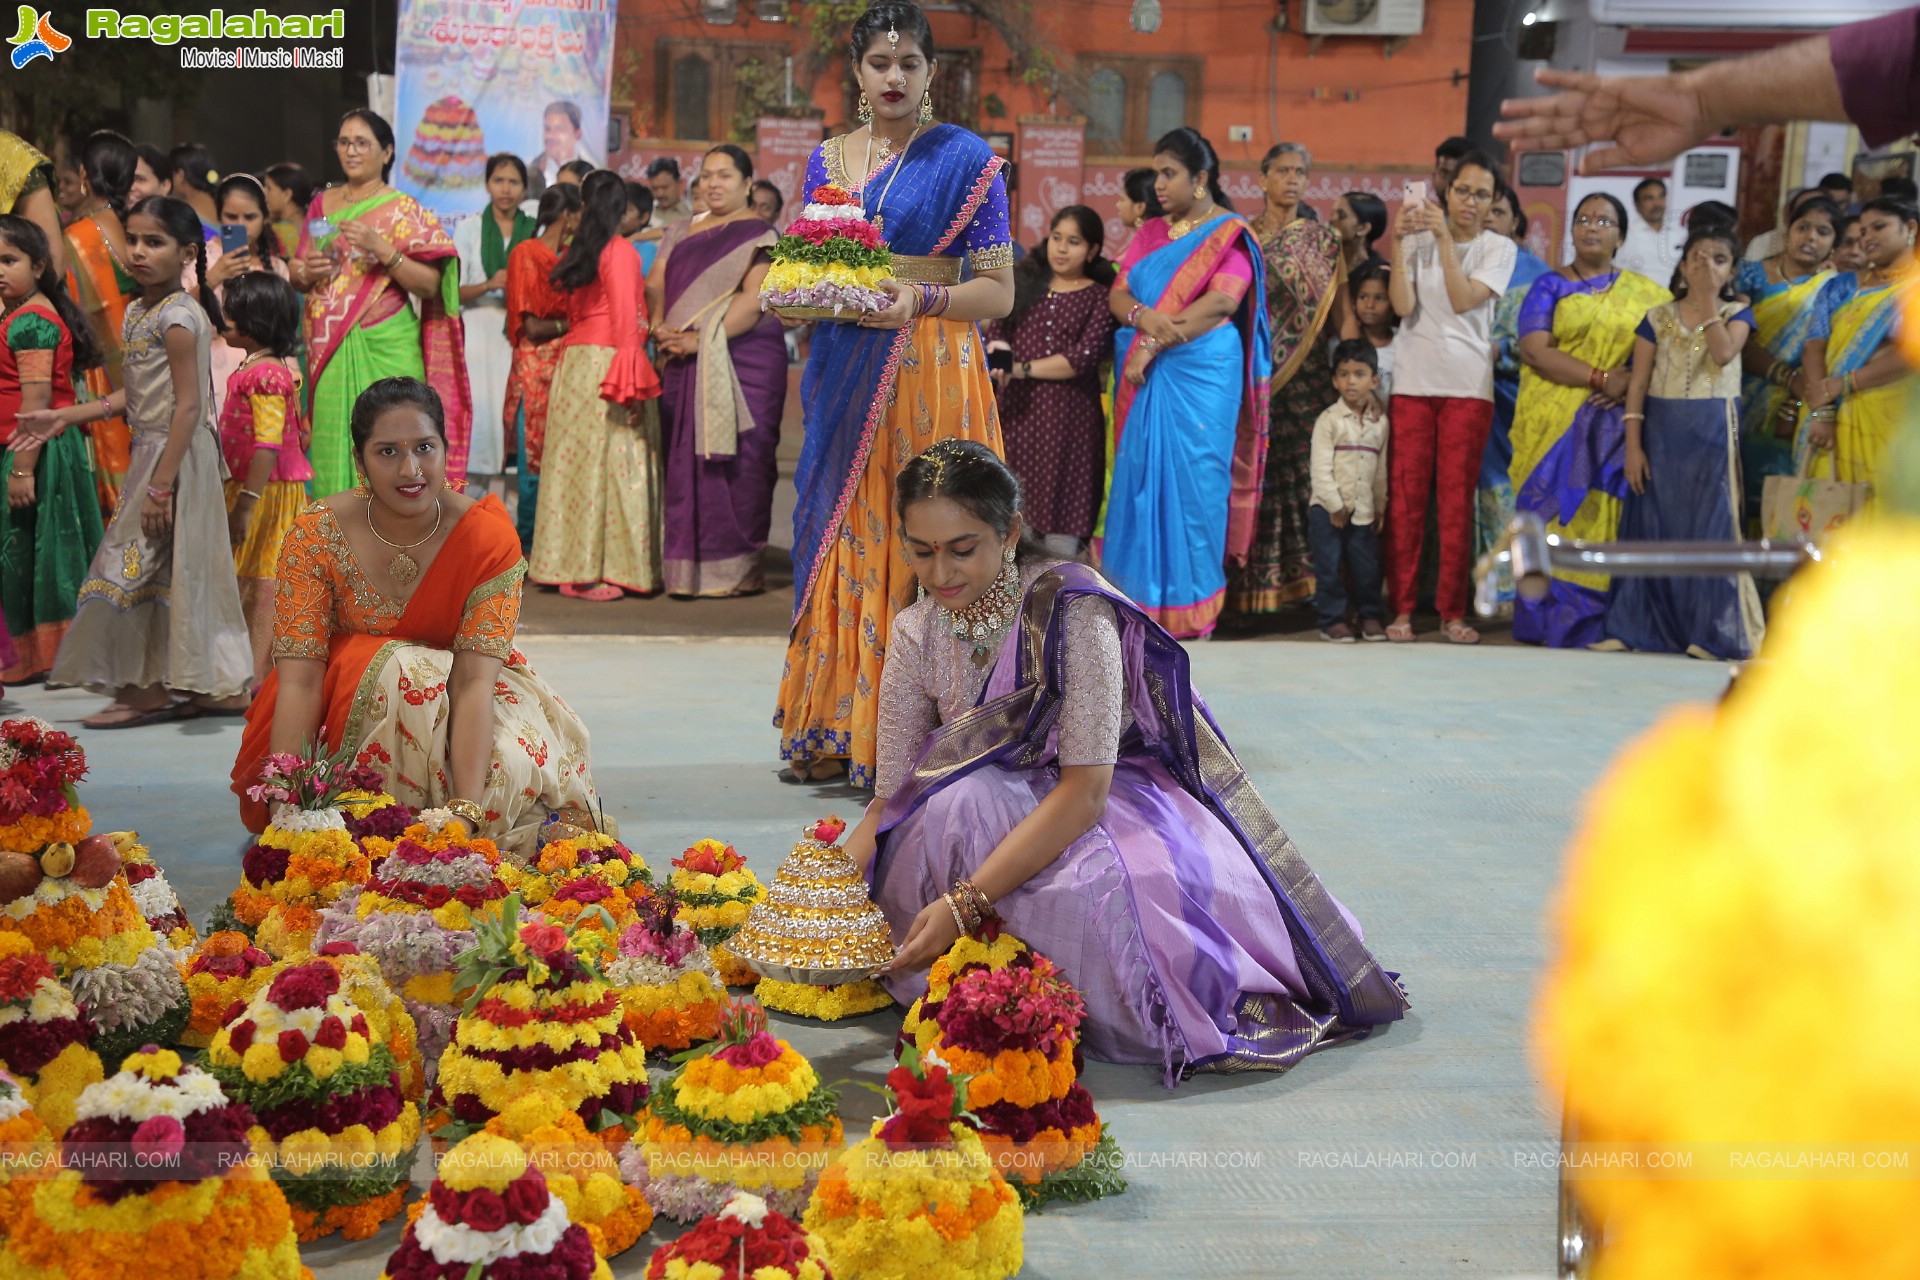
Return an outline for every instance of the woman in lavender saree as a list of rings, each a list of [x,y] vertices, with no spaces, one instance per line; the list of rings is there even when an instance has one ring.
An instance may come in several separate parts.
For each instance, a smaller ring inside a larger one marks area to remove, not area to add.
[[[1032,554],[1021,547],[1017,480],[987,448],[945,441],[909,463],[898,478],[899,507],[908,553],[931,596],[904,611],[895,624],[882,686],[878,795],[846,847],[868,865],[874,898],[888,918],[900,950],[882,977],[897,1000],[924,992],[927,966],[954,942],[967,909],[984,897],[1011,932],[1054,960],[1085,997],[1087,1054],[1106,1061],[1159,1064],[1168,1087],[1195,1071],[1285,1070],[1308,1053],[1400,1018],[1408,1006],[1399,984],[1370,955],[1352,918],[1327,892],[1260,799],[1190,683],[1185,653],[1169,634],[1089,568]]]
[[[667,593],[682,598],[753,594],[765,590],[761,554],[768,538],[777,472],[776,453],[787,388],[787,354],[781,325],[775,315],[761,310],[758,295],[777,233],[748,206],[753,170],[746,153],[729,143],[709,150],[695,188],[705,208],[691,220],[669,224],[648,280],[649,313],[662,318],[656,338],[661,357],[665,487],[663,555]]]

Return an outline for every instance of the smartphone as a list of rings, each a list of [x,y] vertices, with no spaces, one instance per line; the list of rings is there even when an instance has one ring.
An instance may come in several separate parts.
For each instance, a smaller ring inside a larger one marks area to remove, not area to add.
[[[243,225],[223,223],[220,226],[220,240],[223,254],[230,254],[247,250],[248,246],[246,229]]]
[[[1410,204],[1418,202],[1424,203],[1429,201],[1428,186],[1424,180],[1410,180],[1404,183],[1403,192],[1403,203]]]
[[[1011,373],[1014,365],[1014,359],[1012,349],[988,350],[987,355],[988,370]]]

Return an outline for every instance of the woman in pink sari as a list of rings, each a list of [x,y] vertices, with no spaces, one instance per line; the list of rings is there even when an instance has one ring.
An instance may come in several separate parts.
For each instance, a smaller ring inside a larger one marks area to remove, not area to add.
[[[361,392],[383,377],[406,376],[423,380],[438,392],[445,407],[448,477],[457,490],[464,482],[472,412],[458,302],[459,261],[453,241],[432,213],[386,183],[396,150],[391,125],[370,110],[354,109],[342,118],[335,144],[346,185],[321,192],[310,205],[291,270],[291,283],[307,294],[306,326],[314,498],[322,498],[354,486],[350,425],[352,407]],[[418,315],[408,295],[421,300]]]

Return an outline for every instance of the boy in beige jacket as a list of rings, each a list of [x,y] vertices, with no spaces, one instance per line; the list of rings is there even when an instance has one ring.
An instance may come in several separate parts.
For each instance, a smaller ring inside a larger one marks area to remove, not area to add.
[[[1369,642],[1386,640],[1376,525],[1386,512],[1388,419],[1376,397],[1378,361],[1373,346],[1365,340],[1340,341],[1333,355],[1335,388],[1342,398],[1319,415],[1311,438],[1309,538],[1316,584],[1315,605],[1322,639],[1336,643],[1353,643],[1356,635],[1347,620],[1349,602],[1342,566],[1352,585],[1353,604],[1360,620],[1360,636]]]

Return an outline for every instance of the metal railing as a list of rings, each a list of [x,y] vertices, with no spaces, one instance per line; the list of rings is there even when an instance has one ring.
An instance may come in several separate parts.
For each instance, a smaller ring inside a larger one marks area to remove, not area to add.
[[[1818,546],[1804,541],[1712,542],[1581,542],[1546,533],[1545,524],[1536,513],[1517,513],[1493,545],[1474,568],[1476,612],[1485,617],[1495,616],[1502,571],[1511,576],[1518,597],[1533,602],[1545,598],[1552,570],[1588,571],[1616,576],[1721,576],[1747,572],[1757,577],[1783,578],[1822,557]]]

